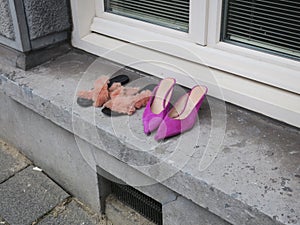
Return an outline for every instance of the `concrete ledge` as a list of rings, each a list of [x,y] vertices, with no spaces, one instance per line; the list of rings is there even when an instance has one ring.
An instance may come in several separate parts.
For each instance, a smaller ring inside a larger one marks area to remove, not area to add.
[[[230,224],[226,222],[215,215],[202,208],[188,200],[182,197],[178,197],[178,199],[163,206],[163,217],[164,225],[182,224],[186,224],[186,220],[187,221],[191,224],[212,225],[228,225]]]
[[[71,50],[71,46],[66,42],[64,41],[59,43],[50,45],[47,47],[42,48],[37,50],[33,50],[29,52],[23,53],[8,47],[0,44],[0,59],[1,63],[25,70],[27,70],[46,62],[57,57],[66,53]],[[38,43],[37,42],[35,47],[40,47]],[[67,36],[66,32],[65,34],[64,32],[63,36]]]
[[[218,109],[223,102],[210,98],[204,103],[199,123],[191,132],[158,144],[153,141],[153,136],[144,137],[141,124],[141,111],[130,117],[117,117],[112,119],[104,116],[99,109],[83,109],[74,104],[76,88],[90,87],[95,77],[104,74],[110,74],[123,69],[123,67],[104,60],[100,60],[97,70],[87,76],[85,80],[81,80],[85,71],[89,71],[95,58],[82,52],[72,51],[64,56],[26,72],[1,65],[0,84],[0,93],[1,105],[8,106],[0,108],[0,135],[5,139],[16,143],[29,157],[46,166],[49,174],[54,174],[59,183],[63,183],[67,190],[75,184],[74,191],[92,205],[97,206],[99,199],[95,199],[98,193],[94,188],[97,184],[95,175],[96,166],[103,168],[118,178],[133,186],[153,185],[158,179],[161,186],[181,195],[191,203],[203,208],[232,224],[264,224],[268,225],[283,224],[300,224],[300,190],[299,186],[300,178],[299,130],[281,123],[232,105],[226,104],[226,128],[221,147],[215,145],[216,154],[212,154],[213,160],[205,170],[199,170],[199,164],[207,151],[207,147],[211,133],[213,121],[211,117],[213,108]],[[126,69],[126,73],[132,74],[137,81],[143,81],[143,75]],[[32,118],[38,118],[43,125],[38,124],[32,119],[28,110],[36,112]],[[46,143],[40,143],[35,135],[41,135]],[[91,170],[89,174],[93,176],[90,180],[83,172]],[[92,192],[85,197],[83,193],[92,188]],[[78,166],[80,173],[73,176]],[[18,107],[12,100],[23,105]],[[149,78],[153,82],[158,81],[154,78]],[[216,136],[221,133],[217,128]],[[221,131],[221,125],[215,124]],[[50,133],[53,138],[46,138]],[[50,121],[43,121],[43,117]],[[127,132],[129,126],[131,133]],[[31,131],[35,131],[31,137]],[[156,196],[154,191],[151,195]],[[198,138],[194,139],[196,133]]]

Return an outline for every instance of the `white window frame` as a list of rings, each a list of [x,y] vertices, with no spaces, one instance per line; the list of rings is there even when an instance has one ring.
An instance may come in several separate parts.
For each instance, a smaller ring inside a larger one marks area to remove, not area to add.
[[[222,0],[191,0],[190,21],[190,34],[174,30],[104,12],[102,0],[71,0],[74,28],[72,35],[72,42],[74,46],[125,65],[141,60],[149,60],[154,59],[174,63],[189,72],[196,80],[205,84],[210,88],[210,77],[200,73],[204,66],[212,69],[226,101],[239,105],[293,125],[300,128],[300,62],[294,60],[225,43],[220,41]],[[171,69],[149,63],[150,65],[132,65],[132,67],[152,74],[159,77],[168,77],[170,73],[177,74]],[[116,54],[106,54],[112,50],[125,44],[129,45]],[[180,84],[191,86],[183,76],[175,75]],[[220,97],[217,92],[214,92],[212,87],[209,95]],[[182,47],[193,54],[182,53]],[[171,48],[167,43],[172,43]],[[150,40],[157,40],[156,43]],[[200,19],[201,23],[196,23]]]

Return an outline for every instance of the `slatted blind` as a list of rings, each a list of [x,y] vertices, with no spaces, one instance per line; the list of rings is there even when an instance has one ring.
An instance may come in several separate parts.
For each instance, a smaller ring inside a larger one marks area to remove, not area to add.
[[[222,39],[225,41],[245,45],[249,47],[253,47],[272,52],[282,54],[299,59],[300,55],[300,0],[224,0],[224,10],[223,14],[224,18]]]
[[[106,12],[108,12],[127,17],[147,22],[166,27],[186,32],[188,32],[189,24],[189,14],[190,0],[105,0],[105,8]]]

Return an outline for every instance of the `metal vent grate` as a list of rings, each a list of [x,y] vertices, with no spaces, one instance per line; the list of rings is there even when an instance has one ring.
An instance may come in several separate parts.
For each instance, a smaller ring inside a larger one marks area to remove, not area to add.
[[[162,225],[162,205],[158,202],[151,198],[145,195],[139,191],[127,185],[124,185],[112,182],[111,185],[111,189],[113,194],[122,202],[138,212],[148,219],[155,223],[159,225]]]
[[[294,58],[300,58],[300,1],[286,0],[224,0],[224,10],[223,12],[224,18],[222,34],[222,41],[238,44],[250,47],[254,47],[266,50],[266,51],[276,53]]]
[[[105,11],[108,12],[123,16],[155,24],[174,29],[186,32],[188,32],[189,22],[189,14],[190,0],[105,0]]]

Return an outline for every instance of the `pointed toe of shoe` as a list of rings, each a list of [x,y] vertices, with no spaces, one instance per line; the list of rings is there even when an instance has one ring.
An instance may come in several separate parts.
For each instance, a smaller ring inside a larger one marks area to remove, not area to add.
[[[159,141],[160,140],[165,139],[170,137],[175,136],[183,132],[183,128],[180,120],[176,120],[169,118],[165,118],[161,123],[159,127],[155,136],[155,140]]]
[[[163,122],[159,127],[154,137],[155,140],[158,141],[162,140],[168,137],[167,130],[167,128],[165,124]]]
[[[163,119],[161,117],[157,116],[157,117],[144,118],[143,120],[144,130],[145,134],[149,134],[158,128]]]
[[[149,127],[144,125],[144,132],[148,137],[151,133],[151,131],[147,128]]]
[[[156,141],[159,141],[166,138],[170,136],[170,128],[169,124],[167,120],[163,120],[160,124],[160,125],[154,138],[155,138]]]
[[[156,141],[160,141],[166,138],[165,136],[160,135],[156,134],[154,137],[154,138]]]

